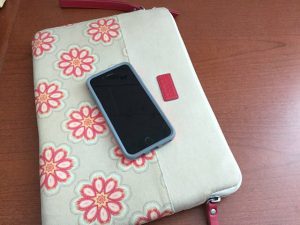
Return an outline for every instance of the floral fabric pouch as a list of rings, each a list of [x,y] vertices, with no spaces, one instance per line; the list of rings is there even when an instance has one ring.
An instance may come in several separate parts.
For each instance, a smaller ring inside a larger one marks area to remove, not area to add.
[[[36,33],[32,43],[34,71],[35,100],[40,144],[40,178],[42,213],[43,225],[81,224],[136,224],[143,224],[201,204],[211,197],[228,195],[237,190],[241,183],[241,174],[237,164],[228,146],[196,75],[173,18],[166,8],[156,8],[149,10],[144,10],[43,30]],[[122,154],[95,103],[91,97],[86,86],[87,77],[122,62],[131,62],[156,100],[172,124],[176,132],[174,140],[159,149],[134,160],[128,160]],[[175,100],[166,102],[162,99],[156,76],[170,72],[179,97]]]

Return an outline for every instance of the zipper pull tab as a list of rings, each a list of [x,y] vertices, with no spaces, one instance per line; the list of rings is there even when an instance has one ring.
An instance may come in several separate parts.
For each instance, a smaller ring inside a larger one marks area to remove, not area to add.
[[[221,197],[211,197],[207,202],[207,217],[209,225],[219,225],[218,216],[218,214],[217,203],[221,201]]]
[[[138,10],[145,9],[143,6],[126,2],[115,0],[59,0],[60,6],[63,8],[95,8],[113,10],[117,10],[127,12],[129,12]],[[175,10],[169,9],[170,13],[175,17],[179,15],[179,12]]]

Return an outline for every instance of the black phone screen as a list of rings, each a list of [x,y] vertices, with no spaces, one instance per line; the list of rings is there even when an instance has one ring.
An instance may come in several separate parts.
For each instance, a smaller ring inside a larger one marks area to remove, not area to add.
[[[118,67],[92,79],[90,83],[95,93],[103,107],[112,124],[128,153],[134,154],[165,138],[171,134],[171,130],[167,123],[146,92],[128,65],[122,65]]]

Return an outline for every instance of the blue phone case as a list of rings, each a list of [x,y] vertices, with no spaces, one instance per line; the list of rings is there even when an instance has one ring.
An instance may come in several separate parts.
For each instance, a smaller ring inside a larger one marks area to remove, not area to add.
[[[134,69],[129,63],[125,62],[116,65],[96,74],[88,78],[87,83],[89,90],[97,104],[105,119],[115,138],[121,150],[126,157],[130,159],[135,159],[143,154],[145,154],[165,144],[173,139],[175,135],[175,131],[166,117],[148,90]],[[158,110],[169,127],[171,131],[171,134],[165,138],[138,152],[139,153],[131,154],[129,153],[124,146],[118,135],[107,114],[101,103],[95,93],[90,83],[93,78],[100,76],[108,72],[109,71],[121,66],[126,64],[130,68],[137,79],[146,92],[150,99]]]

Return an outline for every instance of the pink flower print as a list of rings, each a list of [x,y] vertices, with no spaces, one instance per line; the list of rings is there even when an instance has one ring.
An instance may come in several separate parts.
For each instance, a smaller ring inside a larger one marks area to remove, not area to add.
[[[87,35],[88,35],[92,38],[90,39],[93,43],[97,43],[101,42],[105,44],[107,44],[111,43],[112,39],[117,38],[120,34],[120,30],[119,32],[120,27],[115,18],[111,18],[107,19],[98,19],[97,21],[89,23],[88,26]]]
[[[42,152],[40,156],[40,185],[41,189],[45,191],[48,194],[52,194],[56,192],[61,185],[70,183],[74,176],[71,171],[73,170],[77,164],[77,160],[73,157],[70,156],[70,149],[67,145],[60,146],[56,148],[53,144],[47,144],[42,148]]]
[[[68,51],[63,51],[59,53],[59,60],[57,64],[58,69],[61,70],[61,74],[64,78],[68,78],[72,77],[76,79],[83,79],[87,73],[92,73],[95,69],[95,62],[97,61],[96,56],[91,54],[91,50],[87,47],[81,48],[77,46],[71,46]]]
[[[166,207],[162,208],[158,203],[154,202],[150,202],[149,204],[148,202],[144,208],[144,212],[141,212],[135,213],[133,217],[132,218],[132,224],[137,225],[139,225],[147,223],[173,214],[173,211],[169,208],[171,207]]]
[[[106,177],[101,171],[92,175],[90,181],[80,183],[76,190],[79,197],[74,200],[72,205],[74,213],[80,214],[80,224],[92,223],[95,224],[112,224],[114,220],[123,217],[127,212],[127,207],[125,201],[129,194],[126,186],[121,185],[120,177],[116,174],[112,174]]]
[[[53,45],[53,44],[56,40],[56,36],[52,34],[52,31],[40,31],[36,33],[32,40],[32,53],[34,57],[39,57],[43,55],[44,53],[52,51],[54,46]]]
[[[62,100],[67,97],[67,93],[65,90],[61,89],[61,85],[58,81],[54,81],[50,82],[46,80],[40,80],[38,83],[36,88],[34,92],[35,96],[35,99],[36,111],[39,117],[45,117],[51,114],[53,110],[58,110],[62,109],[64,105]]]
[[[96,106],[92,106],[88,103],[82,103],[78,109],[70,110],[68,114],[68,119],[63,125],[64,130],[68,131],[70,134],[69,136],[72,141],[76,143],[82,140],[88,144],[92,144],[96,142],[98,136],[103,136],[108,133],[108,128],[104,118],[102,114]]]
[[[126,158],[120,149],[119,146],[116,146],[112,148],[111,152],[111,156],[112,158],[117,160],[118,162],[117,161],[118,166],[121,170],[126,171],[132,168],[134,170],[138,172],[142,172],[146,170],[148,167],[149,162],[156,162],[156,155],[154,150],[148,153],[143,155],[136,159],[132,160]]]

